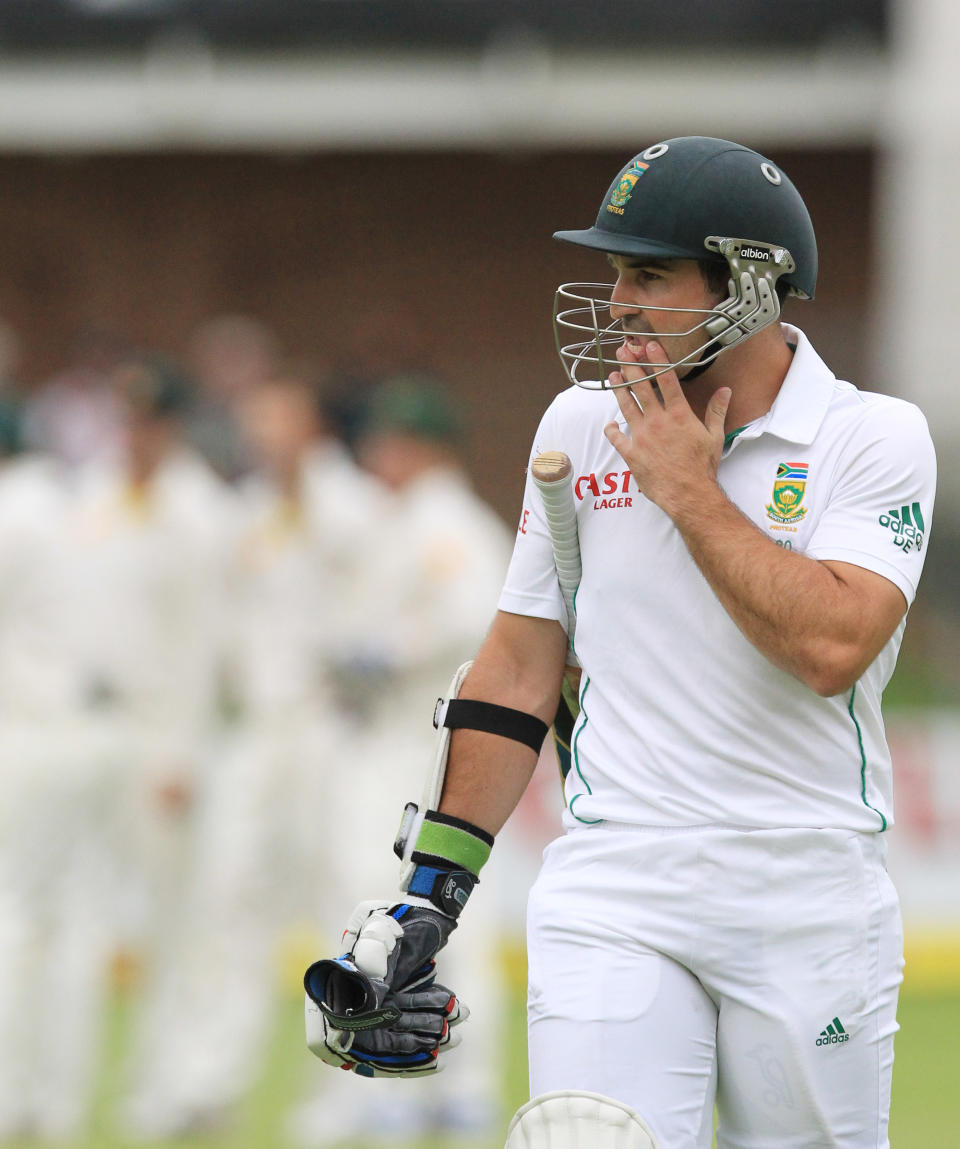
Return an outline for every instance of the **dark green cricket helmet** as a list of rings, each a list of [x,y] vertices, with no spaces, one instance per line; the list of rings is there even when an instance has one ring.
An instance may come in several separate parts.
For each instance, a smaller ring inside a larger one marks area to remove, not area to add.
[[[720,251],[704,246],[708,237],[736,238],[785,248],[792,257],[796,268],[780,277],[792,296],[812,300],[817,280],[817,247],[812,223],[804,202],[790,179],[769,158],[733,141],[691,135],[662,141],[636,155],[617,176],[606,193],[593,228],[555,232],[555,239],[615,254],[725,261]]]
[[[694,323],[683,335],[701,334],[701,343],[676,359],[646,372],[651,379],[674,369],[688,382],[707,369],[719,355],[779,320],[782,297],[813,298],[817,276],[817,247],[810,216],[796,188],[771,160],[735,142],[693,135],[667,140],[648,147],[622,169],[606,193],[593,228],[555,232],[556,239],[623,257],[696,260],[727,264],[730,295],[710,306],[687,311]],[[636,337],[660,338],[656,330],[639,331],[635,322],[658,312],[679,310],[642,303],[613,305],[614,284],[570,283],[558,286],[555,298],[554,325],[558,354],[570,380],[581,387],[600,390],[628,383],[611,383],[612,372],[618,371],[617,352],[625,337],[624,306],[634,308],[629,330]]]

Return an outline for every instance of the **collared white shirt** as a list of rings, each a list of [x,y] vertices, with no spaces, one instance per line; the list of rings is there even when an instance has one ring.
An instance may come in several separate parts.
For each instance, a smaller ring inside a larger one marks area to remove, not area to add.
[[[603,425],[620,417],[615,396],[571,388],[557,396],[541,421],[532,454],[562,449],[573,461],[583,574],[576,600],[576,649],[582,665],[581,712],[572,740],[573,766],[566,780],[567,822],[609,820],[655,826],[722,824],[748,827],[825,826],[880,832],[892,823],[891,769],[880,712],[880,696],[894,668],[904,623],[851,691],[826,700],[768,661],[744,636],[719,603],[669,517],[640,493],[626,465],[603,435]],[[868,393],[836,379],[799,330],[783,325],[796,354],[770,412],[728,436],[717,479],[729,497],[774,543],[819,560],[840,560],[872,570],[893,582],[911,603],[926,553],[935,489],[935,457],[924,417],[916,407],[899,399]],[[566,620],[539,495],[529,478],[513,558],[499,605],[506,612]]]

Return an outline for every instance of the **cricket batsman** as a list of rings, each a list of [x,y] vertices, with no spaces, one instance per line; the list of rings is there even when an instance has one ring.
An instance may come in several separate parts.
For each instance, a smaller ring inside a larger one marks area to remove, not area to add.
[[[354,911],[339,959],[317,963],[306,972],[308,1043],[323,1060],[368,1076],[434,1073],[451,1049],[463,1006],[434,979],[434,959],[454,931],[499,832],[528,783],[541,741],[557,711],[571,634],[582,673],[565,790],[564,834],[549,846],[528,903],[530,1103],[515,1117],[507,1145],[710,1149],[715,1108],[719,1149],[885,1149],[903,946],[898,901],[883,862],[893,820],[891,766],[880,710],[928,547],[935,488],[935,458],[926,422],[916,406],[838,380],[801,331],[780,318],[784,301],[814,298],[818,249],[807,206],[779,164],[736,142],[684,136],[654,143],[629,160],[603,197],[594,226],[555,235],[607,259],[613,284],[562,284],[556,296],[558,350],[572,386],[554,398],[536,432],[531,461],[549,451],[569,458],[580,581],[567,609],[558,570],[572,539],[551,537],[540,488],[529,478],[512,561],[488,639],[437,710],[438,754],[418,810],[409,807],[400,836],[402,893]]]

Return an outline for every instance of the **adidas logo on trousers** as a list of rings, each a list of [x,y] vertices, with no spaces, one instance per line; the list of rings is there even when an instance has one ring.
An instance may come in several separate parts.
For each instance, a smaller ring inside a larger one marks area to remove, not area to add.
[[[824,1046],[835,1045],[849,1040],[849,1035],[846,1031],[838,1018],[834,1018],[832,1022],[821,1033],[816,1042],[816,1046]]]

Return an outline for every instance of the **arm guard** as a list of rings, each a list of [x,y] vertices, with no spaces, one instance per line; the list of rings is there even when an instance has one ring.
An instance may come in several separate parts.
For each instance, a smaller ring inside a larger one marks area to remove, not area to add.
[[[548,729],[547,725],[534,715],[483,701],[458,699],[458,693],[472,664],[468,662],[460,667],[452,680],[448,698],[438,700],[433,723],[438,732],[438,745],[433,767],[426,781],[420,805],[407,803],[394,849],[403,862],[401,873],[401,890],[421,899],[455,919],[466,903],[493,845],[493,837],[477,826],[438,811],[448,759],[451,731],[458,728],[478,730],[519,741],[538,753]]]

